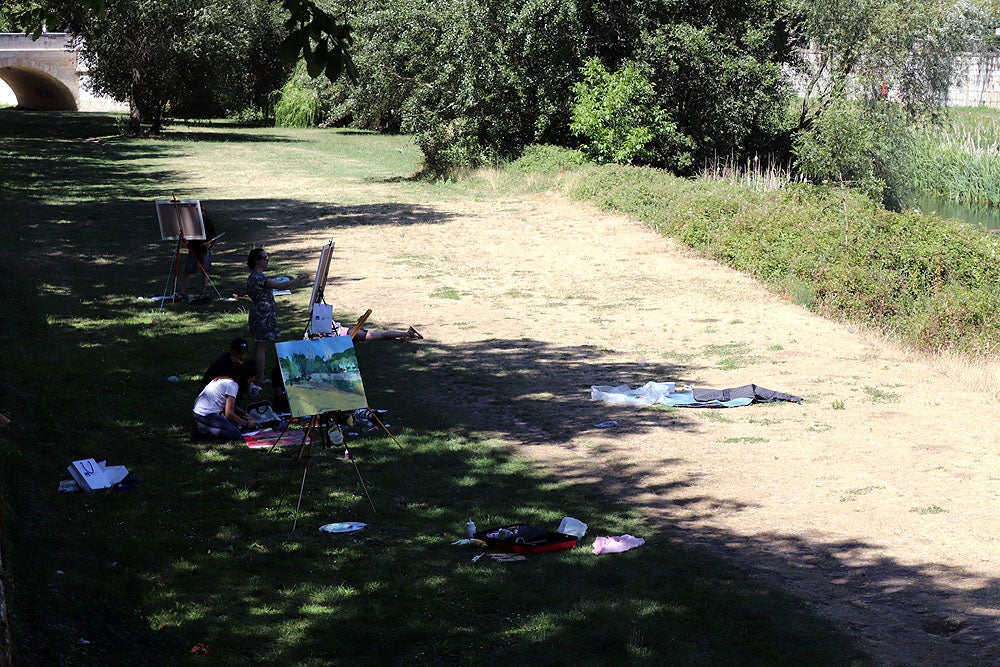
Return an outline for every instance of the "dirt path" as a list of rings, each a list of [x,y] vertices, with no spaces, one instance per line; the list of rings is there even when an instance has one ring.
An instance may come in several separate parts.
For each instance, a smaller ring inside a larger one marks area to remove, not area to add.
[[[342,262],[334,305],[356,312],[374,306],[374,320],[386,326],[414,323],[423,328],[427,364],[444,372],[457,366],[489,380],[442,388],[442,405],[460,394],[470,428],[493,431],[567,475],[602,478],[649,516],[654,539],[677,539],[716,551],[813,602],[821,613],[837,618],[885,665],[1000,665],[1000,485],[999,408],[956,377],[850,328],[815,316],[772,295],[742,275],[700,259],[632,221],[551,197],[532,201],[424,202],[420,208],[330,209],[338,257],[365,256],[366,262]],[[805,397],[805,402],[707,411],[669,411],[611,407],[590,399],[591,384],[639,383],[670,380],[713,389],[753,384]],[[339,226],[338,220],[360,216],[367,224]],[[618,420],[618,429],[597,429],[596,422]],[[325,242],[329,232],[305,243]]]

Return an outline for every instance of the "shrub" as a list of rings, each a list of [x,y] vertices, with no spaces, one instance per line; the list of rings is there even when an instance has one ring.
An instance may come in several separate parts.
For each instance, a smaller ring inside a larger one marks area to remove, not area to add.
[[[581,70],[584,79],[572,86],[576,99],[571,111],[571,130],[586,141],[580,148],[586,155],[597,162],[612,162],[620,164],[648,164],[662,157],[675,166],[686,166],[690,164],[691,139],[680,134],[667,112],[656,105],[656,96],[652,84],[642,75],[636,64],[627,64],[614,73],[608,72],[597,58],[591,58]]]

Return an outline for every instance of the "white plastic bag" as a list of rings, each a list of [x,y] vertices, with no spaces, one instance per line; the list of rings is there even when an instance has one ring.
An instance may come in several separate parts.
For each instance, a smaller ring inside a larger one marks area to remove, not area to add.
[[[588,527],[587,524],[572,517],[564,517],[561,522],[556,532],[568,535],[572,535],[582,539],[584,536]]]
[[[624,384],[616,386],[592,386],[592,399],[599,400],[616,405],[647,406],[655,404],[675,391],[675,382],[647,382],[646,384],[633,390],[628,385]]]

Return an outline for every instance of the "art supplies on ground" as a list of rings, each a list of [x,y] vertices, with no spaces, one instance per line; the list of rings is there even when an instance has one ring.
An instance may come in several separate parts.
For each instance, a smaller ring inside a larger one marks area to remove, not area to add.
[[[533,554],[568,549],[576,547],[578,543],[578,537],[523,524],[515,524],[474,533],[474,539],[482,540],[491,548],[514,552],[516,554]]]
[[[67,469],[78,486],[85,491],[91,492],[112,487],[124,480],[129,474],[125,466],[107,466],[105,460],[97,461],[91,458],[74,461]]]

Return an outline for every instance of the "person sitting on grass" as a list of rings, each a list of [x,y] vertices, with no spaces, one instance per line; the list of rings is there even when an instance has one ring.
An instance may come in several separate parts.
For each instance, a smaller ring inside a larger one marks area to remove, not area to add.
[[[235,377],[225,376],[218,377],[209,382],[199,394],[194,404],[193,413],[195,424],[195,433],[200,436],[217,438],[225,440],[241,440],[243,435],[241,428],[251,430],[257,428],[258,422],[240,415],[236,405],[238,397],[249,390],[256,377],[255,369],[252,364],[246,364],[235,373]]]

